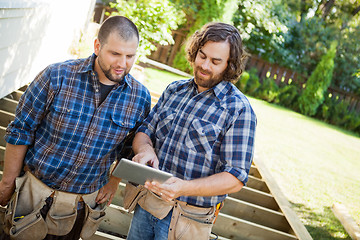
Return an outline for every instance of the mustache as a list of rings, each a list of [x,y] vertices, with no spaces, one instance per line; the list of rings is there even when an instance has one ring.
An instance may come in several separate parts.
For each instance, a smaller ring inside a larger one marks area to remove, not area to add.
[[[198,67],[195,69],[209,75],[211,74],[211,71],[206,70],[201,67]]]

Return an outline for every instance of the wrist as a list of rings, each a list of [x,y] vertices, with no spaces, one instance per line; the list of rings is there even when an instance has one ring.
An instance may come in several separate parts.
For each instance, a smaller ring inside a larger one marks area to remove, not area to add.
[[[112,175],[111,174],[109,181],[109,182],[119,184],[120,183],[122,179],[114,176]]]

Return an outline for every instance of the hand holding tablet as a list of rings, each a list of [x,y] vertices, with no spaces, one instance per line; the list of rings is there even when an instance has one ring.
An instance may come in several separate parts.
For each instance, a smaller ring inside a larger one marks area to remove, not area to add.
[[[167,172],[157,169],[153,168],[149,166],[138,163],[124,158],[122,158],[119,163],[114,170],[112,174],[116,177],[124,179],[130,182],[136,183],[139,184],[144,185],[146,181],[150,181],[154,180],[159,182],[162,183],[166,181],[168,179],[173,176],[173,175]]]

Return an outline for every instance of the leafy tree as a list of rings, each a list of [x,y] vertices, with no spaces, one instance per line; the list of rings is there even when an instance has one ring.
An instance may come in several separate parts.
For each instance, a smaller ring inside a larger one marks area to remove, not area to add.
[[[318,107],[323,103],[324,99],[324,95],[331,83],[333,73],[334,65],[334,60],[336,53],[337,42],[335,40],[331,45],[331,46],[327,54],[323,56],[321,60],[307,81],[306,86],[298,100],[299,106],[301,113],[306,115],[311,116],[315,115]]]
[[[234,24],[241,30],[245,45],[251,53],[261,56],[265,60],[290,68],[300,73],[307,78],[309,73],[313,72],[317,64],[325,53],[334,39],[339,42],[335,61],[335,69],[332,84],[345,90],[360,94],[360,79],[354,74],[359,67],[359,57],[356,53],[360,51],[360,45],[358,39],[360,39],[360,0],[270,0],[266,1],[254,0],[245,0],[239,2],[238,9],[235,13],[234,18]],[[273,23],[276,27],[272,28]]]
[[[197,30],[201,28],[205,23],[213,21],[220,21],[225,12],[224,6],[230,2],[234,2],[237,0],[228,0],[224,1],[216,0],[170,0],[177,8],[182,10],[185,14],[186,21],[181,27],[182,31],[186,34],[186,39]],[[186,59],[185,46],[184,44],[176,55],[174,59],[173,66],[179,69],[191,73],[192,69]]]
[[[166,45],[174,43],[172,36],[172,30],[177,29],[179,25],[183,23],[184,19],[184,13],[175,8],[173,4],[167,0],[117,0],[116,3],[111,2],[109,3],[111,7],[117,10],[117,12],[112,12],[111,15],[120,15],[125,16],[132,20],[139,29],[140,41],[138,53],[140,58],[151,54],[151,52],[156,50],[156,42],[162,45]]]
[[[282,51],[282,45],[284,41],[284,35],[288,30],[286,24],[290,20],[288,15],[284,14],[285,12],[280,0],[270,0],[266,1],[256,0],[244,0],[239,3],[237,11],[234,14],[233,20],[234,24],[240,31],[246,48],[253,54],[261,56],[262,58],[271,62],[276,62],[278,57],[286,56],[287,53],[274,55],[278,51]]]

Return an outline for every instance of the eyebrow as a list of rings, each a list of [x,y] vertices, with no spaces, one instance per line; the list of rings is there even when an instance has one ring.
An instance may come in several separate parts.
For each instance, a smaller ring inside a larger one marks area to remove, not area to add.
[[[223,59],[221,58],[211,58],[212,61],[223,61]],[[199,52],[205,55],[206,56],[207,56],[200,48]]]

